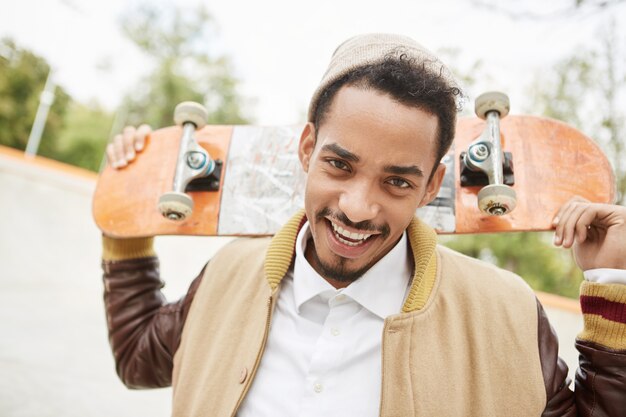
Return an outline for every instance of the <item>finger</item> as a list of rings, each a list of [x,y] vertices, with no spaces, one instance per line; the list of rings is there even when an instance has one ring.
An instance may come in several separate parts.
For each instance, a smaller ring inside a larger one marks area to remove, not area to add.
[[[113,143],[114,152],[114,156],[116,163],[116,168],[121,168],[127,166],[127,161],[125,157],[124,148],[124,144],[123,135],[119,134],[115,136]]]
[[[623,223],[626,219],[623,215],[621,216],[617,213],[620,211],[626,212],[623,207],[612,205],[593,203],[585,204],[585,209],[579,219],[576,228],[576,242],[583,243],[586,241],[598,242],[608,229]]]
[[[553,219],[553,226],[555,226],[556,227],[560,220],[567,211],[571,209],[571,207],[574,203],[581,202],[587,202],[589,201],[579,196],[574,196],[564,204],[561,207],[556,215]]]
[[[566,218],[562,220],[564,221],[562,236],[562,245],[566,248],[570,248],[574,243],[577,227],[579,223],[580,219],[584,212],[587,205],[584,203],[573,203],[573,210],[567,213]],[[586,225],[582,227],[586,227]]]
[[[128,126],[123,129],[123,150],[126,161],[132,161],[135,157],[135,150],[134,146],[135,136],[136,129],[132,126]]]
[[[591,226],[592,227],[587,227],[585,241],[598,242],[601,236],[601,233],[599,229],[595,227]],[[580,242],[583,243],[585,242]]]
[[[594,239],[598,234],[600,228],[606,228],[607,225],[595,223],[602,222],[607,217],[610,212],[606,205],[589,203],[584,206],[584,210],[578,221],[577,228],[577,242],[582,243],[589,238]]]
[[[588,219],[589,211],[584,211],[581,215],[577,222],[575,226],[575,239],[576,243],[581,244],[586,241],[589,234],[591,228],[590,223],[591,220]]]
[[[151,132],[152,130],[150,126],[146,124],[142,124],[137,130],[135,134],[135,142],[134,144],[135,150],[139,152],[142,151],[145,146],[145,142],[147,137]]]
[[[559,213],[555,219],[557,221],[554,239],[554,245],[559,246],[563,243],[564,231],[565,227],[569,218],[571,214],[575,209],[577,202],[571,200],[561,207]]]
[[[588,225],[590,225],[592,229],[603,230],[616,226],[624,226],[626,223],[626,207],[617,205],[603,204],[595,203],[590,205],[590,212],[588,216]]]
[[[115,155],[114,147],[113,143],[109,143],[108,145],[107,143],[106,150],[107,160],[109,163],[113,168],[117,168],[117,163]]]

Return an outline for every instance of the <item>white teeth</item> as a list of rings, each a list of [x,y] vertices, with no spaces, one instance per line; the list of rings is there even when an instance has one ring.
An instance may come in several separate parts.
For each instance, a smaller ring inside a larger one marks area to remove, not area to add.
[[[348,246],[353,246],[351,247],[357,246],[362,244],[364,242],[350,242],[341,238],[342,237],[337,236],[337,239],[342,243]]]
[[[334,231],[339,241],[349,246],[357,246],[361,244],[373,234],[352,233],[346,230],[332,222],[331,223]],[[342,236],[354,240],[358,240],[361,242],[351,242],[341,238]]]

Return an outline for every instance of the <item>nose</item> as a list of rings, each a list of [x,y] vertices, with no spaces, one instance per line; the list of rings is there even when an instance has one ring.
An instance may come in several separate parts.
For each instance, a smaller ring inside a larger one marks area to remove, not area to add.
[[[381,207],[376,200],[376,194],[373,186],[366,181],[362,181],[357,183],[353,183],[342,192],[339,199],[338,207],[352,222],[356,223],[367,220],[372,220],[379,214]]]

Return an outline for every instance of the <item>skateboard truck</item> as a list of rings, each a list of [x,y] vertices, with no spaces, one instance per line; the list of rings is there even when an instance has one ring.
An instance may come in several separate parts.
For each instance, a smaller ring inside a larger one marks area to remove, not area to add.
[[[478,117],[487,121],[487,126],[481,136],[471,143],[467,151],[461,154],[461,186],[480,185],[487,183],[478,193],[478,204],[481,211],[491,216],[500,216],[508,213],[516,207],[516,194],[514,189],[509,186],[514,183],[512,158],[511,153],[503,153],[500,132],[500,119],[508,115],[510,108],[509,96],[499,92],[487,92],[477,97],[475,104],[475,111]],[[481,180],[486,176],[487,181]]]
[[[183,128],[183,133],[181,138],[173,183],[172,191],[166,192],[159,197],[158,209],[161,214],[169,220],[178,221],[185,220],[193,211],[193,200],[185,191],[189,189],[189,185],[192,180],[206,181],[210,189],[219,189],[222,162],[218,160],[213,160],[207,151],[198,144],[194,136],[195,131],[205,127],[208,113],[205,107],[195,102],[182,102],[176,106],[174,113],[174,122]]]

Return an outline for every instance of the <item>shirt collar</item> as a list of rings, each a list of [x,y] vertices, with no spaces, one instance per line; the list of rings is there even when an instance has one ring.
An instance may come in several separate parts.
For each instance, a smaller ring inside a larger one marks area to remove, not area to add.
[[[296,255],[294,267],[294,294],[296,306],[299,313],[301,305],[318,295],[336,294],[340,293],[349,297],[377,316],[383,319],[390,315],[400,312],[409,287],[412,269],[408,252],[406,233],[403,233],[398,243],[380,260],[361,277],[346,288],[337,290],[316,272],[304,256],[306,245],[312,235],[307,221],[298,234],[296,244]]]

